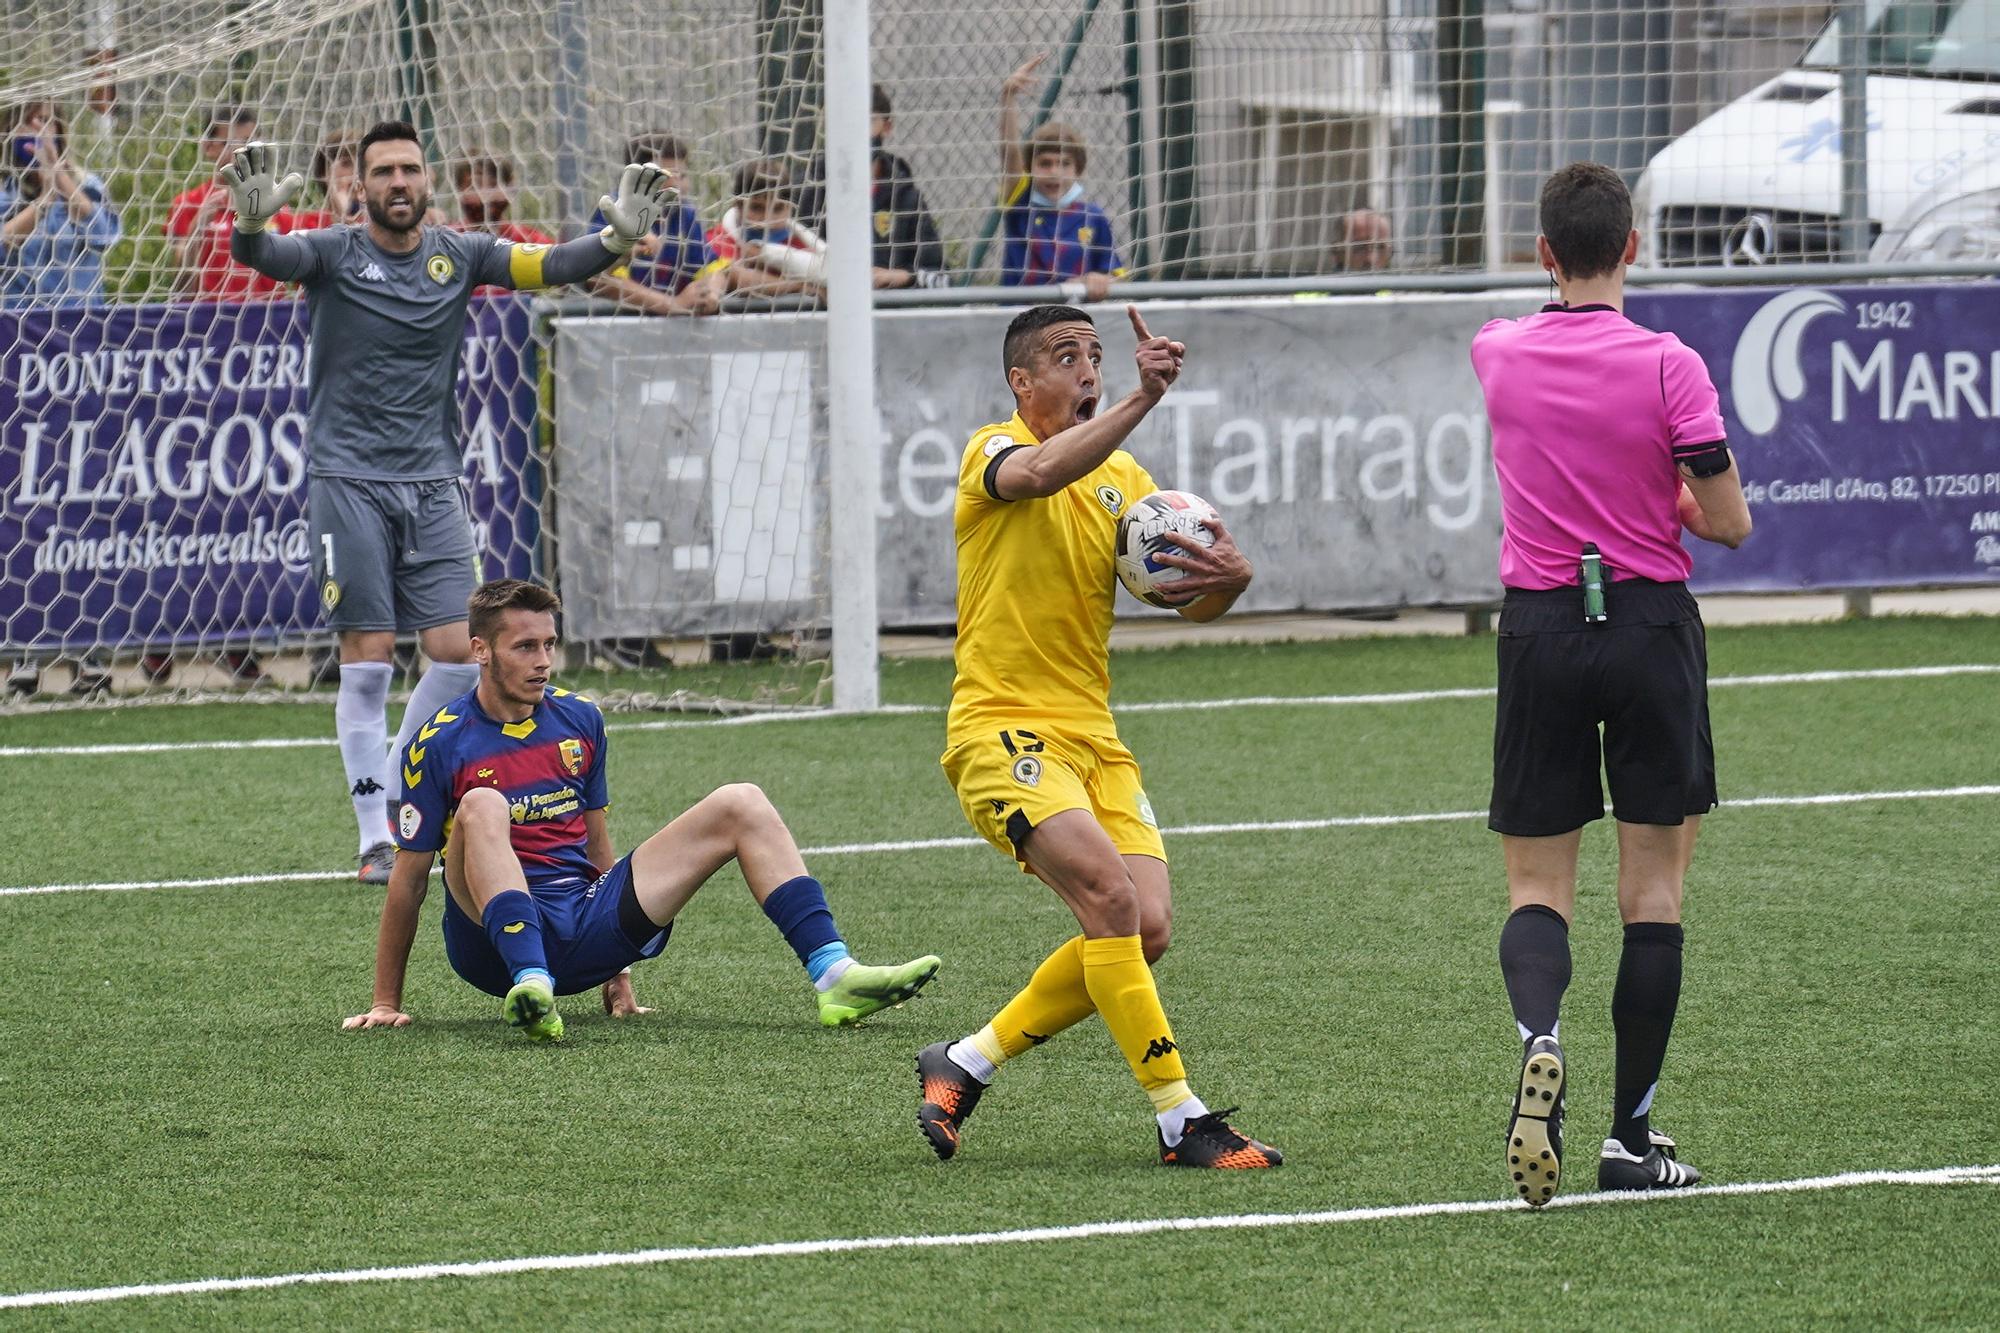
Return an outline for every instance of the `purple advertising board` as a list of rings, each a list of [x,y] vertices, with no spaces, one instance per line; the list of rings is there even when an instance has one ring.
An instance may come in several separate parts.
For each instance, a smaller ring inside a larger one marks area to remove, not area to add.
[[[38,308],[0,313],[0,641],[9,650],[36,653],[111,647],[221,646],[293,640],[319,625],[306,514],[306,314],[301,301],[76,309]],[[469,505],[487,576],[535,574],[541,482],[536,444],[537,374],[525,300],[475,299],[459,385]]]
[[[1698,292],[1634,292],[1626,312],[1642,325],[1672,332],[1702,356],[1715,381],[1756,528],[1739,551],[1701,545],[1693,584],[1706,592],[2000,583],[2000,284],[1980,283]]]

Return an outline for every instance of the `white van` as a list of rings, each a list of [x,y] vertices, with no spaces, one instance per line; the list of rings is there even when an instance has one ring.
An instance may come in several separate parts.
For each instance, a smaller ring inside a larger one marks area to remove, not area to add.
[[[2000,0],[1872,0],[1868,5],[1868,202],[1873,261],[2000,260]],[[1830,23],[1796,66],[1712,115],[1653,157],[1635,189],[1635,209],[1642,234],[1641,262],[1654,266],[1771,264],[1834,260],[1840,257],[1841,127],[1838,20]]]

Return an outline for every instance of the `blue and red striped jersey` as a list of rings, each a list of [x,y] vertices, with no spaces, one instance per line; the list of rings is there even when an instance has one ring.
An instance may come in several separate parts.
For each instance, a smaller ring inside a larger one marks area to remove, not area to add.
[[[601,711],[586,697],[550,685],[530,718],[507,724],[489,717],[480,707],[474,690],[434,714],[414,735],[401,756],[404,795],[396,828],[398,847],[415,852],[436,852],[446,846],[454,813],[466,793],[474,787],[496,788],[509,802],[512,844],[531,885],[571,879],[594,880],[599,873],[587,857],[584,812],[609,805],[605,771],[606,736]]]

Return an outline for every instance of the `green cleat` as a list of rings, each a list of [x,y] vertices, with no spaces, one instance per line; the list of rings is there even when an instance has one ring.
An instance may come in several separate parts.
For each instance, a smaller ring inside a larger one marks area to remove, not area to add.
[[[549,984],[538,978],[531,978],[512,987],[503,1001],[503,1016],[509,1025],[521,1031],[530,1041],[547,1042],[560,1040],[564,1033],[564,1022],[554,1008],[555,996]]]
[[[938,957],[927,955],[897,966],[871,966],[852,962],[829,990],[817,993],[819,1023],[828,1028],[851,1026],[885,1008],[898,1005],[915,996],[938,972],[942,962]]]

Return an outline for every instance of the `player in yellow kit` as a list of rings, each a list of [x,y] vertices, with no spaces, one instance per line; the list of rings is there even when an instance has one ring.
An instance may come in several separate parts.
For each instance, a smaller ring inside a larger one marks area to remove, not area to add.
[[[982,1030],[956,1042],[936,1042],[919,1053],[920,1128],[941,1159],[956,1154],[963,1125],[1000,1065],[1095,1012],[1101,1015],[1156,1111],[1160,1157],[1166,1164],[1240,1169],[1279,1166],[1279,1152],[1240,1134],[1193,1093],[1149,968],[1169,942],[1170,885],[1163,843],[1134,758],[1119,740],[1108,704],[1115,533],[1124,506],[1157,489],[1145,470],[1119,447],[1177,378],[1186,349],[1150,333],[1135,308],[1127,307],[1136,334],[1139,387],[1100,415],[1102,348],[1090,316],[1072,307],[1036,306],[1014,319],[1005,338],[1005,367],[1018,410],[1010,420],[975,432],[962,461],[955,516],[958,563],[957,665],[943,765],[975,830],[1062,897],[1083,930],[1044,960],[1029,982]],[[1183,569],[1188,619],[1207,621],[1224,614],[1251,581],[1252,568],[1220,523],[1211,523],[1213,546],[1182,540],[1183,554],[1158,557]]]

